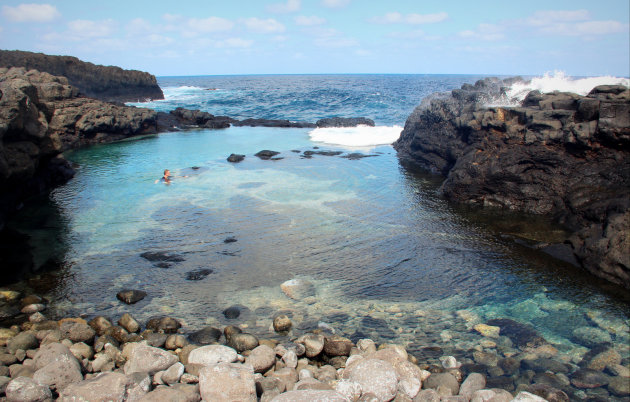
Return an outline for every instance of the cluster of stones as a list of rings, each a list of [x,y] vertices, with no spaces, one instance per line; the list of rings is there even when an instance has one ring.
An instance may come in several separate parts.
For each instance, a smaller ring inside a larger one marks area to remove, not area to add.
[[[10,401],[82,400],[159,401],[167,400],[320,401],[512,401],[570,400],[565,393],[545,383],[520,386],[514,394],[487,383],[485,374],[464,371],[461,363],[451,356],[442,356],[440,366],[421,364],[400,345],[386,344],[378,346],[370,339],[361,339],[355,343],[343,336],[312,332],[296,337],[289,336],[292,322],[286,315],[277,315],[272,325],[283,341],[260,339],[233,325],[220,329],[209,327],[185,335],[178,320],[170,317],[153,318],[143,326],[127,312],[115,323],[102,316],[95,317],[88,322],[80,318],[66,318],[58,321],[46,320],[44,300],[36,296],[21,298],[22,312],[30,318],[23,324],[0,329],[0,397]],[[585,368],[580,376],[573,375],[571,381],[584,383],[587,388],[597,380],[594,369]],[[474,329],[492,337],[499,329],[488,325],[479,325]],[[615,356],[591,360],[608,367]],[[290,283],[284,287],[297,295],[302,290]],[[537,365],[544,365],[544,361],[533,362],[532,370],[538,371]],[[630,381],[627,373],[622,373],[621,380]],[[617,384],[622,393],[624,384]],[[20,297],[16,293],[4,296]],[[502,365],[509,369],[507,361]]]

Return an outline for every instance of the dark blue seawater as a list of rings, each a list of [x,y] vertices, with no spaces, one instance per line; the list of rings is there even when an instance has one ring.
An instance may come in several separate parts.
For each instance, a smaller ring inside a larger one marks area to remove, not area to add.
[[[204,110],[216,115],[225,115],[239,119],[251,118],[282,119],[313,122],[325,117],[365,117],[373,119],[378,125],[403,125],[407,117],[425,96],[435,92],[448,91],[484,77],[475,75],[261,75],[254,76],[159,77],[158,82],[165,94],[166,100],[142,105],[166,111],[179,107]]]
[[[44,217],[41,209],[25,209],[21,225],[29,230],[40,262],[54,255],[65,268],[16,285],[45,293],[53,305],[49,314],[107,315],[115,319],[127,311],[140,320],[164,313],[180,318],[186,331],[209,325],[237,324],[262,337],[274,337],[271,318],[281,310],[292,317],[295,335],[320,327],[354,338],[367,336],[379,342],[396,342],[421,355],[425,347],[437,347],[468,362],[474,349],[494,347],[471,328],[492,318],[510,318],[533,326],[560,351],[556,359],[577,363],[589,349],[583,334],[612,342],[624,359],[630,356],[627,302],[576,268],[514,242],[557,241],[567,234],[543,218],[523,217],[491,211],[472,211],[448,203],[438,195],[441,178],[403,168],[382,130],[361,128],[326,132],[298,129],[233,127],[221,130],[195,130],[164,134],[69,152],[66,157],[78,165],[76,178],[53,192]],[[182,106],[237,118],[266,118],[311,121],[331,116],[372,118],[392,134],[424,96],[476,81],[476,76],[339,75],[335,76],[256,76],[160,77],[166,100],[138,104],[166,111]],[[311,281],[316,288],[313,296],[294,301],[284,294],[279,285],[292,278]],[[120,303],[114,295],[123,288],[144,289],[149,297],[131,307]],[[167,167],[179,177],[169,186],[154,182]],[[160,264],[140,256],[149,251],[178,257]],[[241,307],[241,318],[227,320],[221,312],[233,304]],[[261,160],[253,155],[263,149],[279,151],[278,160]],[[341,155],[304,157],[304,152],[313,149],[339,151]],[[225,160],[232,153],[245,154],[245,161],[234,165]],[[352,152],[370,156],[357,160],[342,158]]]

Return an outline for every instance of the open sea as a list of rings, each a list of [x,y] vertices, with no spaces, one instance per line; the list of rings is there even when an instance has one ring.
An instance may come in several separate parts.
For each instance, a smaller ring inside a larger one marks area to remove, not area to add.
[[[238,118],[262,118],[312,122],[329,116],[372,118],[378,127],[336,130],[233,127],[220,130],[202,129],[162,134],[69,152],[65,157],[77,165],[77,175],[39,204],[25,209],[12,225],[30,233],[36,257],[40,264],[54,257],[64,268],[38,275],[13,287],[43,293],[52,303],[47,315],[104,315],[116,320],[127,311],[140,321],[162,314],[180,318],[185,331],[235,324],[263,338],[288,339],[273,332],[272,318],[280,312],[290,316],[294,325],[292,336],[319,328],[357,340],[367,336],[378,343],[401,343],[422,362],[437,363],[442,355],[452,355],[464,362],[473,362],[475,351],[519,350],[500,339],[488,343],[472,326],[496,318],[507,318],[532,326],[559,351],[553,358],[575,366],[596,343],[611,342],[627,364],[630,358],[630,325],[627,293],[583,273],[580,269],[532,250],[528,243],[562,240],[567,234],[544,218],[518,215],[494,210],[478,211],[449,203],[439,195],[440,177],[403,168],[391,146],[414,107],[429,93],[454,89],[483,77],[460,75],[352,75],[159,77],[166,100],[133,104],[167,111],[182,107]],[[315,285],[307,297],[292,300],[279,287],[290,279],[303,279]],[[117,301],[116,292],[128,288],[145,290],[149,296],[132,306]],[[177,176],[170,186],[155,182],[167,167]],[[253,155],[263,149],[278,151],[277,160],[262,160]],[[224,317],[223,310],[237,305],[241,313],[235,320]],[[225,160],[232,153],[247,155],[236,165]],[[305,155],[304,151],[340,151],[339,155]],[[368,156],[357,159],[343,157],[353,153]]]

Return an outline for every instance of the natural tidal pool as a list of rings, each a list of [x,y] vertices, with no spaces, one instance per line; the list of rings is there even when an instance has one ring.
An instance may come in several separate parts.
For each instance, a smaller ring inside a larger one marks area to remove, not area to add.
[[[74,151],[65,156],[78,166],[75,178],[53,192],[48,203],[24,210],[13,225],[31,234],[36,258],[40,264],[53,256],[60,261],[61,270],[40,274],[13,287],[42,294],[51,302],[48,316],[81,315],[87,317],[104,315],[116,320],[127,311],[142,322],[155,315],[169,315],[180,319],[185,331],[234,324],[261,337],[286,339],[274,332],[271,323],[275,314],[286,313],[295,325],[291,336],[318,329],[357,339],[370,338],[379,343],[401,343],[423,363],[439,363],[439,357],[450,354],[462,362],[497,366],[498,360],[524,352],[514,339],[484,335],[473,327],[501,317],[532,326],[555,350],[536,355],[574,366],[594,347],[607,342],[627,366],[630,358],[630,332],[627,299],[576,268],[514,241],[556,241],[566,234],[545,220],[491,211],[473,211],[449,204],[437,193],[441,178],[403,168],[391,145],[349,149],[311,141],[309,130],[236,127],[223,130],[201,130],[166,134]],[[307,294],[294,300],[281,291],[281,283],[297,278],[314,284]],[[149,295],[137,304],[127,305],[115,299],[118,290],[141,289]],[[277,160],[262,160],[253,155],[264,148],[280,152]],[[155,182],[167,167],[177,176],[170,185]],[[221,313],[230,306],[238,306],[241,316],[230,320]],[[230,153],[246,154],[245,160],[235,165],[225,160]],[[335,157],[317,154],[304,158],[304,151],[342,151]],[[343,157],[358,152],[370,156],[356,159]],[[504,370],[493,377],[513,375]]]

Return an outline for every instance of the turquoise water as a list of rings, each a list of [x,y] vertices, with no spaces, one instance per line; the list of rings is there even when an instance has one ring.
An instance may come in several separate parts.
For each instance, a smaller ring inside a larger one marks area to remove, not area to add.
[[[451,354],[469,362],[475,350],[496,350],[472,326],[494,318],[509,318],[531,325],[560,351],[555,359],[576,364],[593,346],[578,334],[591,331],[612,344],[627,362],[630,357],[630,333],[627,297],[576,268],[519,244],[514,238],[526,241],[562,240],[566,234],[543,218],[517,216],[497,211],[473,211],[448,203],[438,195],[441,178],[403,168],[391,146],[345,147],[311,141],[310,130],[236,127],[222,130],[196,130],[150,136],[143,139],[91,147],[65,155],[78,166],[75,178],[52,193],[45,215],[35,207],[23,212],[22,223],[32,233],[40,263],[54,254],[64,268],[15,285],[44,293],[51,302],[50,315],[104,315],[116,319],[127,311],[141,321],[165,313],[181,319],[186,332],[210,325],[240,324],[245,330],[263,337],[276,337],[271,326],[273,316],[281,311],[290,315],[294,324],[293,336],[317,328],[355,338],[370,337],[376,341],[401,343],[425,362],[437,362],[438,356]],[[279,285],[290,279],[306,279],[315,285],[314,296],[294,301],[284,294]],[[131,307],[118,302],[115,293],[126,288],[143,289],[149,296]],[[149,251],[179,257],[161,266],[140,256]],[[233,321],[224,317],[221,311],[233,305],[241,306],[241,316]],[[155,182],[167,167],[177,176],[170,186]],[[263,149],[279,151],[278,160],[261,160],[253,155]],[[304,157],[304,151],[342,151],[342,155]],[[233,165],[225,160],[230,153],[246,154],[245,161]],[[370,156],[354,160],[342,157],[357,152]],[[438,355],[427,353],[428,348],[440,348]],[[382,124],[403,124],[392,118]],[[175,101],[167,98],[159,107]],[[197,96],[209,96],[197,89]]]

